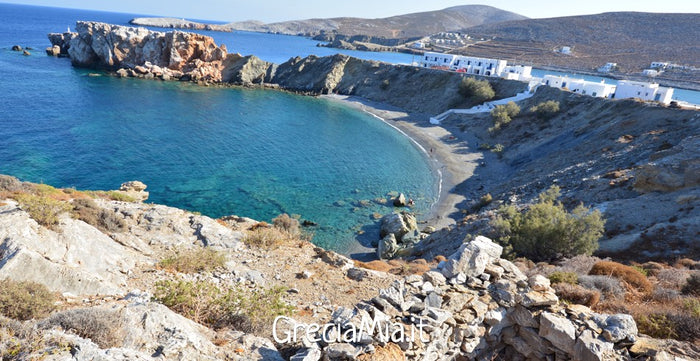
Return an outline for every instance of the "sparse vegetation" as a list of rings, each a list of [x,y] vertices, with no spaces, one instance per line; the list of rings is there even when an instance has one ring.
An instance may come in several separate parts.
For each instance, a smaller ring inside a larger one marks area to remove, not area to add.
[[[177,281],[165,280],[156,283],[154,299],[175,311],[195,321],[217,329],[226,327],[242,331],[260,334],[266,331],[274,318],[280,315],[288,315],[294,310],[281,299],[286,289],[278,287],[262,290],[245,291],[237,288],[222,289],[207,281]]]
[[[489,128],[489,132],[500,130],[502,126],[506,125],[511,122],[512,118],[516,116],[520,113],[520,108],[515,102],[511,101],[504,105],[497,105],[490,113],[494,123],[493,127]]]
[[[91,199],[76,199],[72,201],[73,211],[73,217],[83,221],[107,233],[112,232],[123,232],[127,227],[126,222],[113,211],[108,209],[104,209],[100,207]]]
[[[278,216],[272,220],[273,226],[288,233],[290,236],[297,237],[301,235],[300,227],[300,223],[297,218],[291,217],[288,214],[284,213]],[[369,201],[366,202],[369,203]]]
[[[602,261],[595,264],[589,273],[591,275],[599,275],[615,277],[625,282],[636,289],[641,292],[647,293],[652,291],[652,285],[646,277],[636,269],[630,266],[623,265],[619,263],[610,261]]]
[[[459,85],[459,93],[463,96],[472,99],[474,102],[479,103],[489,100],[495,97],[495,92],[490,83],[486,80],[478,80],[472,77],[464,77]]]
[[[40,323],[40,327],[45,328],[51,328],[57,326],[66,331],[72,332],[81,337],[89,339],[99,346],[104,349],[120,346],[123,339],[123,331],[122,324],[119,312],[115,310],[104,308],[91,307],[78,309],[68,310],[53,314],[48,318]]]
[[[380,85],[380,89],[385,90],[389,89],[390,83],[388,79],[384,79],[381,83]]]
[[[211,272],[218,268],[223,268],[227,259],[224,254],[209,248],[196,248],[181,251],[178,253],[164,259],[159,262],[159,266],[163,268],[183,273],[190,273]]]
[[[578,275],[574,272],[565,272],[558,271],[551,273],[548,277],[552,284],[563,283],[567,283],[573,285],[578,284]]]
[[[506,249],[510,253],[537,261],[553,260],[582,254],[589,255],[598,248],[598,240],[604,233],[604,221],[599,211],[592,211],[582,205],[577,206],[572,212],[567,212],[563,205],[556,200],[560,194],[558,186],[553,186],[539,195],[539,202],[530,206],[526,211],[520,212],[515,206],[511,205],[500,207],[498,216],[492,223],[497,236],[496,238]]]
[[[552,100],[547,100],[549,101],[542,102],[537,105],[530,108],[530,113],[534,113],[538,118],[547,120],[555,116],[560,110],[560,102]]]
[[[570,303],[586,305],[586,306],[591,307],[595,306],[600,300],[601,295],[599,291],[587,289],[579,285],[561,282],[553,286],[558,296],[562,299]]]
[[[21,209],[29,213],[30,217],[35,220],[39,224],[48,228],[53,228],[58,225],[60,214],[70,211],[72,207],[68,203],[51,198],[47,196],[37,195],[27,193],[23,193],[16,196],[16,200],[17,200]]]
[[[683,294],[696,296],[700,296],[700,272],[695,272],[687,279],[686,283],[681,290]]]
[[[101,198],[110,200],[126,202],[133,203],[137,201],[136,199],[122,192],[118,191],[88,191],[85,193],[94,198]]]
[[[259,223],[259,226],[251,228],[243,239],[244,243],[257,247],[267,249],[275,249],[284,244],[289,244],[298,241],[306,240],[310,236],[301,231],[300,224],[297,218],[285,214],[281,214],[273,220],[273,225],[271,226],[263,222]]]
[[[505,149],[503,145],[499,143],[499,144],[494,145],[492,149],[490,150],[494,153],[497,154],[500,159]]]
[[[43,285],[33,282],[24,281],[20,282],[9,280],[0,280],[0,314],[10,318],[23,321],[43,317],[54,309],[54,303],[56,296],[52,293]]]

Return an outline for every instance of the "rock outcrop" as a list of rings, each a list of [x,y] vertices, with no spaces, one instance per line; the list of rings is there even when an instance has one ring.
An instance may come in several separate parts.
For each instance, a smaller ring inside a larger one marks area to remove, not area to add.
[[[466,243],[437,268],[422,275],[411,275],[380,291],[378,296],[367,302],[361,302],[353,309],[337,309],[329,321],[334,332],[316,335],[321,341],[303,340],[305,348],[298,354],[300,358],[315,349],[321,350],[328,359],[356,359],[371,359],[374,352],[384,358],[388,349],[393,350],[393,360],[509,359],[563,359],[602,360],[625,359],[628,354],[627,348],[638,339],[636,326],[630,315],[601,315],[581,305],[561,306],[547,279],[541,276],[527,278],[510,262],[500,258],[502,248],[484,236]]]
[[[635,180],[634,188],[641,192],[651,192],[655,191],[666,192],[672,192],[681,189],[700,186],[700,157],[695,151],[700,148],[700,136],[693,136],[685,139],[679,144],[669,149],[657,152],[651,156],[651,162],[642,166],[635,171]]]
[[[412,256],[416,251],[416,245],[428,235],[421,233],[418,229],[417,220],[413,214],[406,212],[400,213],[391,213],[383,217],[380,222],[380,239],[377,245],[377,256],[381,259],[390,259],[403,256]]]
[[[198,34],[175,31],[166,33],[151,31],[144,28],[137,28],[94,22],[79,21],[76,25],[76,34],[49,34],[52,45],[65,46],[66,38],[70,38],[67,51],[73,64],[80,67],[99,68],[111,70],[126,69],[136,70],[148,63],[159,68],[167,77],[217,82],[221,82],[222,63],[227,54],[226,46],[217,46],[211,37]]]

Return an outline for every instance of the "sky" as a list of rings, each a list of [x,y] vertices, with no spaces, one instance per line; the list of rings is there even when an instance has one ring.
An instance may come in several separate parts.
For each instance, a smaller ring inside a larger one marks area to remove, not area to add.
[[[258,20],[266,22],[347,16],[369,18],[379,18],[416,12],[437,10],[452,6],[472,4],[482,4],[517,13],[532,18],[540,18],[592,14],[615,11],[631,11],[672,13],[676,12],[689,13],[700,13],[700,1],[696,0],[566,0],[554,1],[488,0],[472,2],[461,0],[354,0],[350,1],[326,0],[267,0],[245,1],[217,0],[174,1],[160,0],[107,0],[97,1],[75,0],[0,0],[0,2],[96,10],[219,21],[233,21]]]

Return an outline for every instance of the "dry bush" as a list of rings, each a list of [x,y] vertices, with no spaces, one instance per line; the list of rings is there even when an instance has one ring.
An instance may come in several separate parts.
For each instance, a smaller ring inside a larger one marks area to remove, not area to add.
[[[128,195],[127,194],[119,191],[86,191],[86,194],[94,198],[100,198],[109,200],[133,203],[138,200]]]
[[[690,276],[690,274],[687,270],[672,268],[670,269],[664,269],[659,271],[655,274],[657,281],[658,285],[664,288],[679,290],[683,288]]]
[[[23,186],[22,182],[18,179],[14,177],[5,175],[0,175],[0,191],[4,191],[10,193],[19,192],[23,190]]]
[[[584,287],[588,289],[592,289],[600,291],[603,295],[607,296],[611,296],[624,295],[625,291],[620,282],[617,278],[612,277],[608,276],[596,275],[581,275],[578,279],[579,284]]]
[[[386,261],[381,260],[377,260],[366,262],[359,261],[355,260],[354,263],[356,267],[361,268],[382,272],[388,272],[394,267]]]
[[[275,227],[268,227],[261,226],[257,227],[254,227],[247,231],[245,237],[243,238],[243,242],[249,245],[268,250],[276,249],[285,244],[289,244],[300,241],[299,238],[282,229]]]
[[[700,269],[700,262],[694,260],[689,258],[683,258],[681,259],[677,260],[673,267],[680,268],[686,268],[690,270]]]
[[[354,261],[356,267],[382,272],[400,275],[422,274],[428,271],[437,264],[437,261],[430,263],[423,259],[418,259],[410,261],[406,261],[401,259],[394,259],[389,261],[377,260],[366,262],[358,261]]]
[[[602,261],[595,264],[589,273],[591,275],[596,275],[613,276],[627,283],[639,291],[644,293],[648,293],[652,291],[652,285],[646,277],[635,268],[610,261]]]
[[[654,289],[652,295],[652,299],[654,302],[665,303],[671,303],[679,301],[681,299],[681,295],[678,290],[670,289],[659,287]]]
[[[224,254],[209,248],[196,248],[192,249],[183,250],[175,254],[160,261],[158,265],[162,268],[183,273],[190,273],[211,272],[218,268],[223,268],[226,262],[226,258]]]
[[[91,199],[76,199],[72,201],[73,209],[73,216],[78,219],[83,221],[100,230],[105,233],[116,232],[122,232],[126,230],[127,226],[126,222],[113,211],[108,209],[104,209],[100,207]]]
[[[20,208],[29,214],[31,218],[41,225],[48,228],[55,229],[59,222],[59,217],[62,213],[70,211],[72,207],[67,202],[56,200],[47,196],[23,193],[16,196],[15,198],[19,204]]]
[[[600,300],[601,295],[599,291],[587,289],[581,286],[562,282],[553,285],[557,295],[563,300],[572,303],[585,305],[589,307],[595,306]]]
[[[43,285],[35,282],[23,281],[19,282],[10,280],[0,280],[0,314],[13,319],[22,320],[26,320],[43,317],[53,310],[56,296],[52,293]]]
[[[122,319],[119,311],[112,309],[92,307],[90,308],[73,309],[56,313],[40,323],[38,327],[45,328],[59,327],[67,332],[71,332],[83,338],[89,339],[99,346],[104,349],[121,346],[124,335],[124,331]]]
[[[298,219],[291,217],[288,214],[284,213],[277,216],[277,217],[272,220],[273,226],[279,229],[287,232],[290,236],[297,237],[301,235],[300,227],[300,223]]]
[[[558,264],[561,270],[565,272],[574,272],[580,275],[587,275],[590,271],[594,264],[602,260],[598,257],[586,255],[578,255],[573,257],[562,260]]]
[[[695,272],[687,279],[686,283],[681,290],[683,294],[696,296],[700,296],[700,272]]]
[[[0,360],[7,361],[15,361],[41,359],[36,357],[37,355],[40,357],[45,356],[43,352],[50,344],[42,337],[41,333],[28,323],[20,322],[6,317],[0,316]]]

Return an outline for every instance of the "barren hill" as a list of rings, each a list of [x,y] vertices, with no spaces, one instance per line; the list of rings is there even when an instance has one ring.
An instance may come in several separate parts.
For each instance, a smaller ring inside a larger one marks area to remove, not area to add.
[[[693,66],[700,68],[700,14],[671,14],[628,12],[614,12],[594,15],[563,17],[543,19],[530,19],[475,26],[464,31],[475,37],[482,37],[490,40],[459,50],[476,56],[495,56],[547,65],[551,65],[594,69],[608,62],[617,62],[623,71],[637,71],[649,66],[651,61],[666,61]],[[569,46],[572,50],[572,56],[553,52],[563,46]]]
[[[191,22],[180,19],[162,18],[141,18],[133,19],[131,23],[137,25],[197,29],[202,29],[224,31],[238,30],[296,35],[314,36],[324,33],[334,33],[348,36],[361,35],[373,37],[392,38],[403,38],[420,37],[435,33],[446,31],[453,31],[479,25],[506,21],[526,19],[526,17],[514,13],[483,5],[466,5],[447,8],[441,10],[408,14],[376,19],[342,17],[338,18],[297,20],[265,24],[258,21],[250,21],[236,22],[224,25],[214,25]]]

